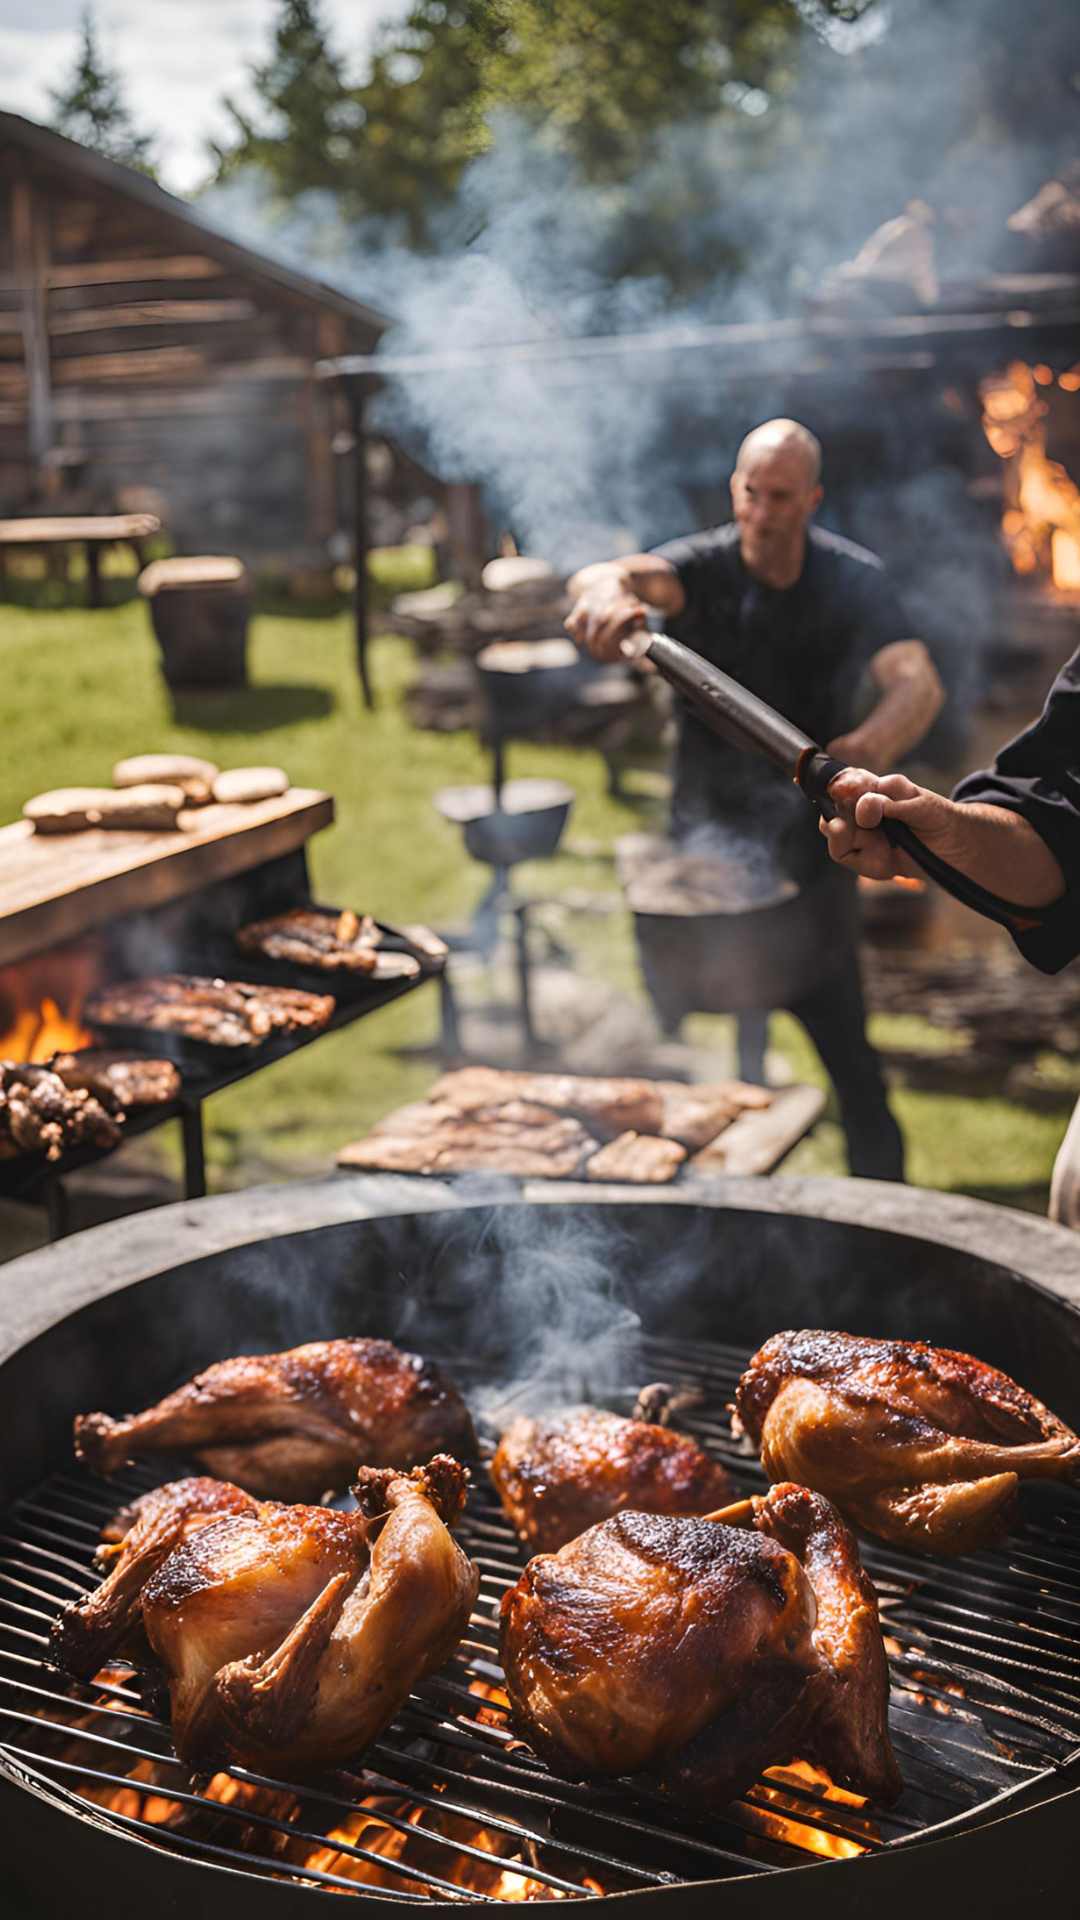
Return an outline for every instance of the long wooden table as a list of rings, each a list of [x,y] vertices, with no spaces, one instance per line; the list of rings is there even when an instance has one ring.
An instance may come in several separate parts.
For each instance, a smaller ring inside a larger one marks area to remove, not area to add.
[[[97,608],[102,604],[100,557],[102,548],[120,542],[131,546],[141,567],[145,562],[144,542],[161,530],[161,520],[153,514],[144,512],[103,516],[48,516],[0,521],[0,563],[6,550],[40,548],[46,552],[59,547],[82,546],[86,556],[89,606]]]
[[[230,878],[268,860],[294,851],[334,819],[334,802],[327,793],[291,787],[285,794],[252,804],[214,805],[182,811],[177,829],[156,832],[95,829],[65,834],[37,834],[26,820],[0,829],[0,966],[74,939],[123,914],[165,905],[220,879]]]

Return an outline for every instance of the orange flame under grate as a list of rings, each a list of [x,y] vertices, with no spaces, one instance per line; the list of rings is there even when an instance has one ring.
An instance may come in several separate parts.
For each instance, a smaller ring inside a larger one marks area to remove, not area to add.
[[[92,1045],[92,1036],[82,1023],[81,1014],[89,993],[100,983],[104,972],[101,943],[93,938],[36,956],[32,962],[16,964],[0,969],[0,1058],[19,1063],[44,1063],[56,1052]]]

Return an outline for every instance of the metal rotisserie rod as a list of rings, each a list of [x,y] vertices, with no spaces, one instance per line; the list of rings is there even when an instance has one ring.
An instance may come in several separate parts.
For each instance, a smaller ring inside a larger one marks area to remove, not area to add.
[[[846,768],[806,734],[730,676],[668,634],[641,632],[623,641],[624,655],[631,661],[647,658],[714,732],[739,747],[762,754],[797,783],[825,819],[832,818],[839,810],[828,794],[831,784]],[[1010,904],[936,856],[904,823],[885,817],[881,827],[890,843],[909,857],[941,887],[970,908],[1008,928],[1024,928],[1042,923],[1046,910]]]

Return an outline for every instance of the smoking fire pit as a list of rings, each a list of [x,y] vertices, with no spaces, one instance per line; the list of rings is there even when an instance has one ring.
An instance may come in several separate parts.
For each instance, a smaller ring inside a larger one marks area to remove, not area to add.
[[[626,1895],[638,1915],[909,1914],[919,1899],[935,1914],[959,1895],[980,1915],[1051,1900],[1069,1912],[1069,1842],[1080,1807],[1080,1569],[1073,1494],[1040,1491],[1008,1549],[940,1563],[869,1542],[864,1555],[878,1586],[892,1669],[891,1729],[906,1788],[888,1813],[827,1789],[811,1769],[781,1769],[709,1819],[655,1795],[556,1780],[508,1728],[496,1651],[497,1604],[522,1562],[479,1461],[461,1538],[484,1575],[477,1610],[461,1647],[358,1764],[304,1790],[235,1769],[196,1791],[175,1759],[160,1709],[135,1678],[117,1670],[85,1686],[61,1679],[41,1659],[49,1624],[63,1600],[90,1582],[89,1561],[102,1517],[158,1475],[131,1471],[107,1486],[73,1467],[69,1432],[75,1411],[140,1406],[215,1358],[345,1333],[389,1336],[446,1362],[483,1418],[527,1374],[551,1399],[586,1394],[624,1411],[642,1382],[659,1377],[700,1384],[706,1399],[685,1421],[726,1463],[743,1491],[760,1485],[760,1469],[732,1438],[725,1406],[747,1354],[773,1330],[796,1323],[964,1345],[1011,1372],[1074,1424],[1080,1419],[1080,1279],[1074,1238],[1039,1221],[972,1202],[853,1181],[715,1182],[707,1198],[577,1186],[514,1197],[341,1177],[167,1208],[14,1262],[4,1276],[0,1381],[10,1415],[0,1447],[3,1554],[0,1629],[0,1775],[7,1819],[7,1865],[36,1916],[67,1914],[106,1885],[111,1916],[312,1914],[325,1894],[478,1910],[493,1901]]]

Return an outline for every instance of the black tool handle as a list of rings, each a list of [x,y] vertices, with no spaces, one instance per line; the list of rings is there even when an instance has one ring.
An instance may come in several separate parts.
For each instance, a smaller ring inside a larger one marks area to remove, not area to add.
[[[960,872],[935,854],[903,822],[885,816],[880,826],[891,845],[906,854],[935,882],[966,906],[1012,931],[1022,930],[1043,924],[1047,910],[1009,903]],[[847,768],[845,764],[819,750],[805,757],[796,775],[798,783],[826,820],[835,817],[838,810],[827,792],[832,781]]]

